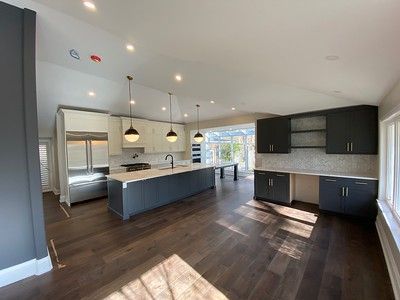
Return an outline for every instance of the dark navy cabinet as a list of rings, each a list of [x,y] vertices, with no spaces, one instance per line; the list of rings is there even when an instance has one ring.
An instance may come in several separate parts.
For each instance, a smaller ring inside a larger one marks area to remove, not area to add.
[[[320,209],[327,211],[360,217],[368,218],[372,219],[376,217],[377,209],[376,201],[378,192],[378,181],[372,180],[355,179],[335,177],[322,177],[320,179],[320,193],[319,197],[320,203]]]
[[[256,199],[267,200],[274,202],[278,202],[288,204],[291,202],[290,195],[290,174],[286,173],[271,172],[263,171],[254,171],[254,185],[255,195],[254,195]]]
[[[290,144],[291,136],[290,138],[291,124],[289,118],[280,117],[278,118],[270,118],[257,120],[257,153],[290,153]]]
[[[326,119],[327,132],[326,139],[327,144],[326,149],[327,154],[378,154],[378,112],[377,107],[366,107],[359,109],[351,109],[344,111],[336,112],[327,114]]]
[[[215,186],[215,172],[214,168],[207,168],[197,170],[159,177],[124,184],[124,183],[113,180],[108,180],[108,208],[121,216],[124,220],[129,218],[129,216],[185,198]]]

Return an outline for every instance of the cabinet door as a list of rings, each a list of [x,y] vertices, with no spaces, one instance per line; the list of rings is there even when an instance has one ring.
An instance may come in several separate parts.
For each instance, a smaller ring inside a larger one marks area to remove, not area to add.
[[[276,118],[272,123],[271,131],[272,130],[273,131],[272,140],[272,147],[273,145],[272,152],[275,153],[290,153],[291,149],[290,148],[290,139],[291,141],[290,132],[291,130],[290,119],[286,118]]]
[[[155,207],[162,205],[159,200],[158,193],[158,178],[153,178],[155,179],[151,179],[143,181],[143,193],[145,208],[147,209]]]
[[[272,200],[275,201],[285,203],[290,203],[290,175],[285,173],[275,173],[273,174],[272,183],[273,196]]]
[[[126,205],[127,209],[129,215],[131,215],[144,210],[145,207],[144,200],[142,192],[142,187],[143,181],[138,181],[140,182],[132,182],[127,184],[127,189],[128,195],[126,201],[127,201]]]
[[[122,153],[122,134],[121,136],[122,128],[121,119],[118,117],[110,117],[109,119],[108,132],[108,139],[109,155],[121,155]]]
[[[328,114],[326,118],[326,127],[327,131],[326,136],[326,154],[346,154],[350,153],[348,148],[348,144],[350,141],[350,132],[349,123],[351,120],[351,112],[341,112],[337,113]]]
[[[348,187],[348,191],[344,200],[344,211],[346,214],[363,217],[372,218],[376,218],[377,208],[376,202],[378,191],[378,181],[366,180],[358,180],[354,179],[356,180],[352,180]]]
[[[271,149],[270,145],[272,145],[273,141],[273,132],[270,128],[271,120],[267,119],[259,119],[261,120],[257,120],[257,152],[260,153],[270,153]]]
[[[327,211],[339,213],[343,213],[344,209],[343,208],[343,190],[344,186],[341,178],[329,177],[320,177],[319,205],[320,209]]]
[[[350,141],[352,145],[351,153],[358,154],[378,154],[378,112],[376,108],[369,108],[367,109],[359,110],[352,112],[351,133]]]
[[[268,192],[269,187],[268,183],[270,178],[266,175],[268,174],[267,172],[259,171],[255,171],[254,185],[255,191],[255,196],[260,198],[267,199],[269,195],[269,190]]]

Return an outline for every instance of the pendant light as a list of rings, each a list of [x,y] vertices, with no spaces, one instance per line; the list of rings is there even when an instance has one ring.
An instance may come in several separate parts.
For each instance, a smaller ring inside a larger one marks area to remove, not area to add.
[[[197,104],[196,106],[197,108],[197,124],[198,132],[194,135],[194,139],[197,143],[201,143],[202,142],[204,138],[202,134],[199,131],[199,109],[200,105]]]
[[[167,141],[172,143],[177,141],[178,136],[177,135],[173,130],[172,127],[172,93],[167,93],[169,94],[170,112],[170,130],[167,134],[166,137]]]
[[[131,88],[131,82],[133,79],[133,77],[128,75],[127,77],[129,85],[129,94],[130,112],[130,120],[131,122],[130,127],[127,131],[126,129],[124,136],[125,138],[128,142],[136,142],[139,138],[140,136],[137,130],[133,128],[132,111],[132,107]]]

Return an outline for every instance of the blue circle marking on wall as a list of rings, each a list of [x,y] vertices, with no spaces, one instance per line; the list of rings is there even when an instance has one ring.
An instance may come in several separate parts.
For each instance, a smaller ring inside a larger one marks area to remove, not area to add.
[[[80,60],[80,57],[78,51],[74,49],[70,49],[69,52],[72,58],[73,57],[75,59]]]

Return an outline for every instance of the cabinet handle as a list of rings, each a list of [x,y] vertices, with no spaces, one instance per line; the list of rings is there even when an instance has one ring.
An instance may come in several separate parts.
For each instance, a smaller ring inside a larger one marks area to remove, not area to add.
[[[276,176],[280,177],[284,177],[286,175],[280,174],[276,174]]]
[[[325,181],[330,182],[335,182],[338,180],[332,179],[325,179]]]
[[[272,152],[274,152],[274,144],[272,144]]]
[[[349,193],[349,189],[350,188],[346,187],[346,197],[348,197]]]
[[[356,181],[355,184],[360,185],[366,185],[369,183],[364,182],[360,182]]]
[[[350,146],[350,152],[354,151],[353,150],[353,143],[351,141]]]
[[[265,175],[265,173],[259,172],[256,174],[261,175]]]
[[[349,152],[349,143],[346,143],[346,151]]]
[[[345,195],[345,187],[342,187],[342,195],[340,195],[344,197]]]
[[[273,179],[271,179],[271,186],[273,186]]]
[[[270,179],[268,179],[268,186],[270,186]]]

